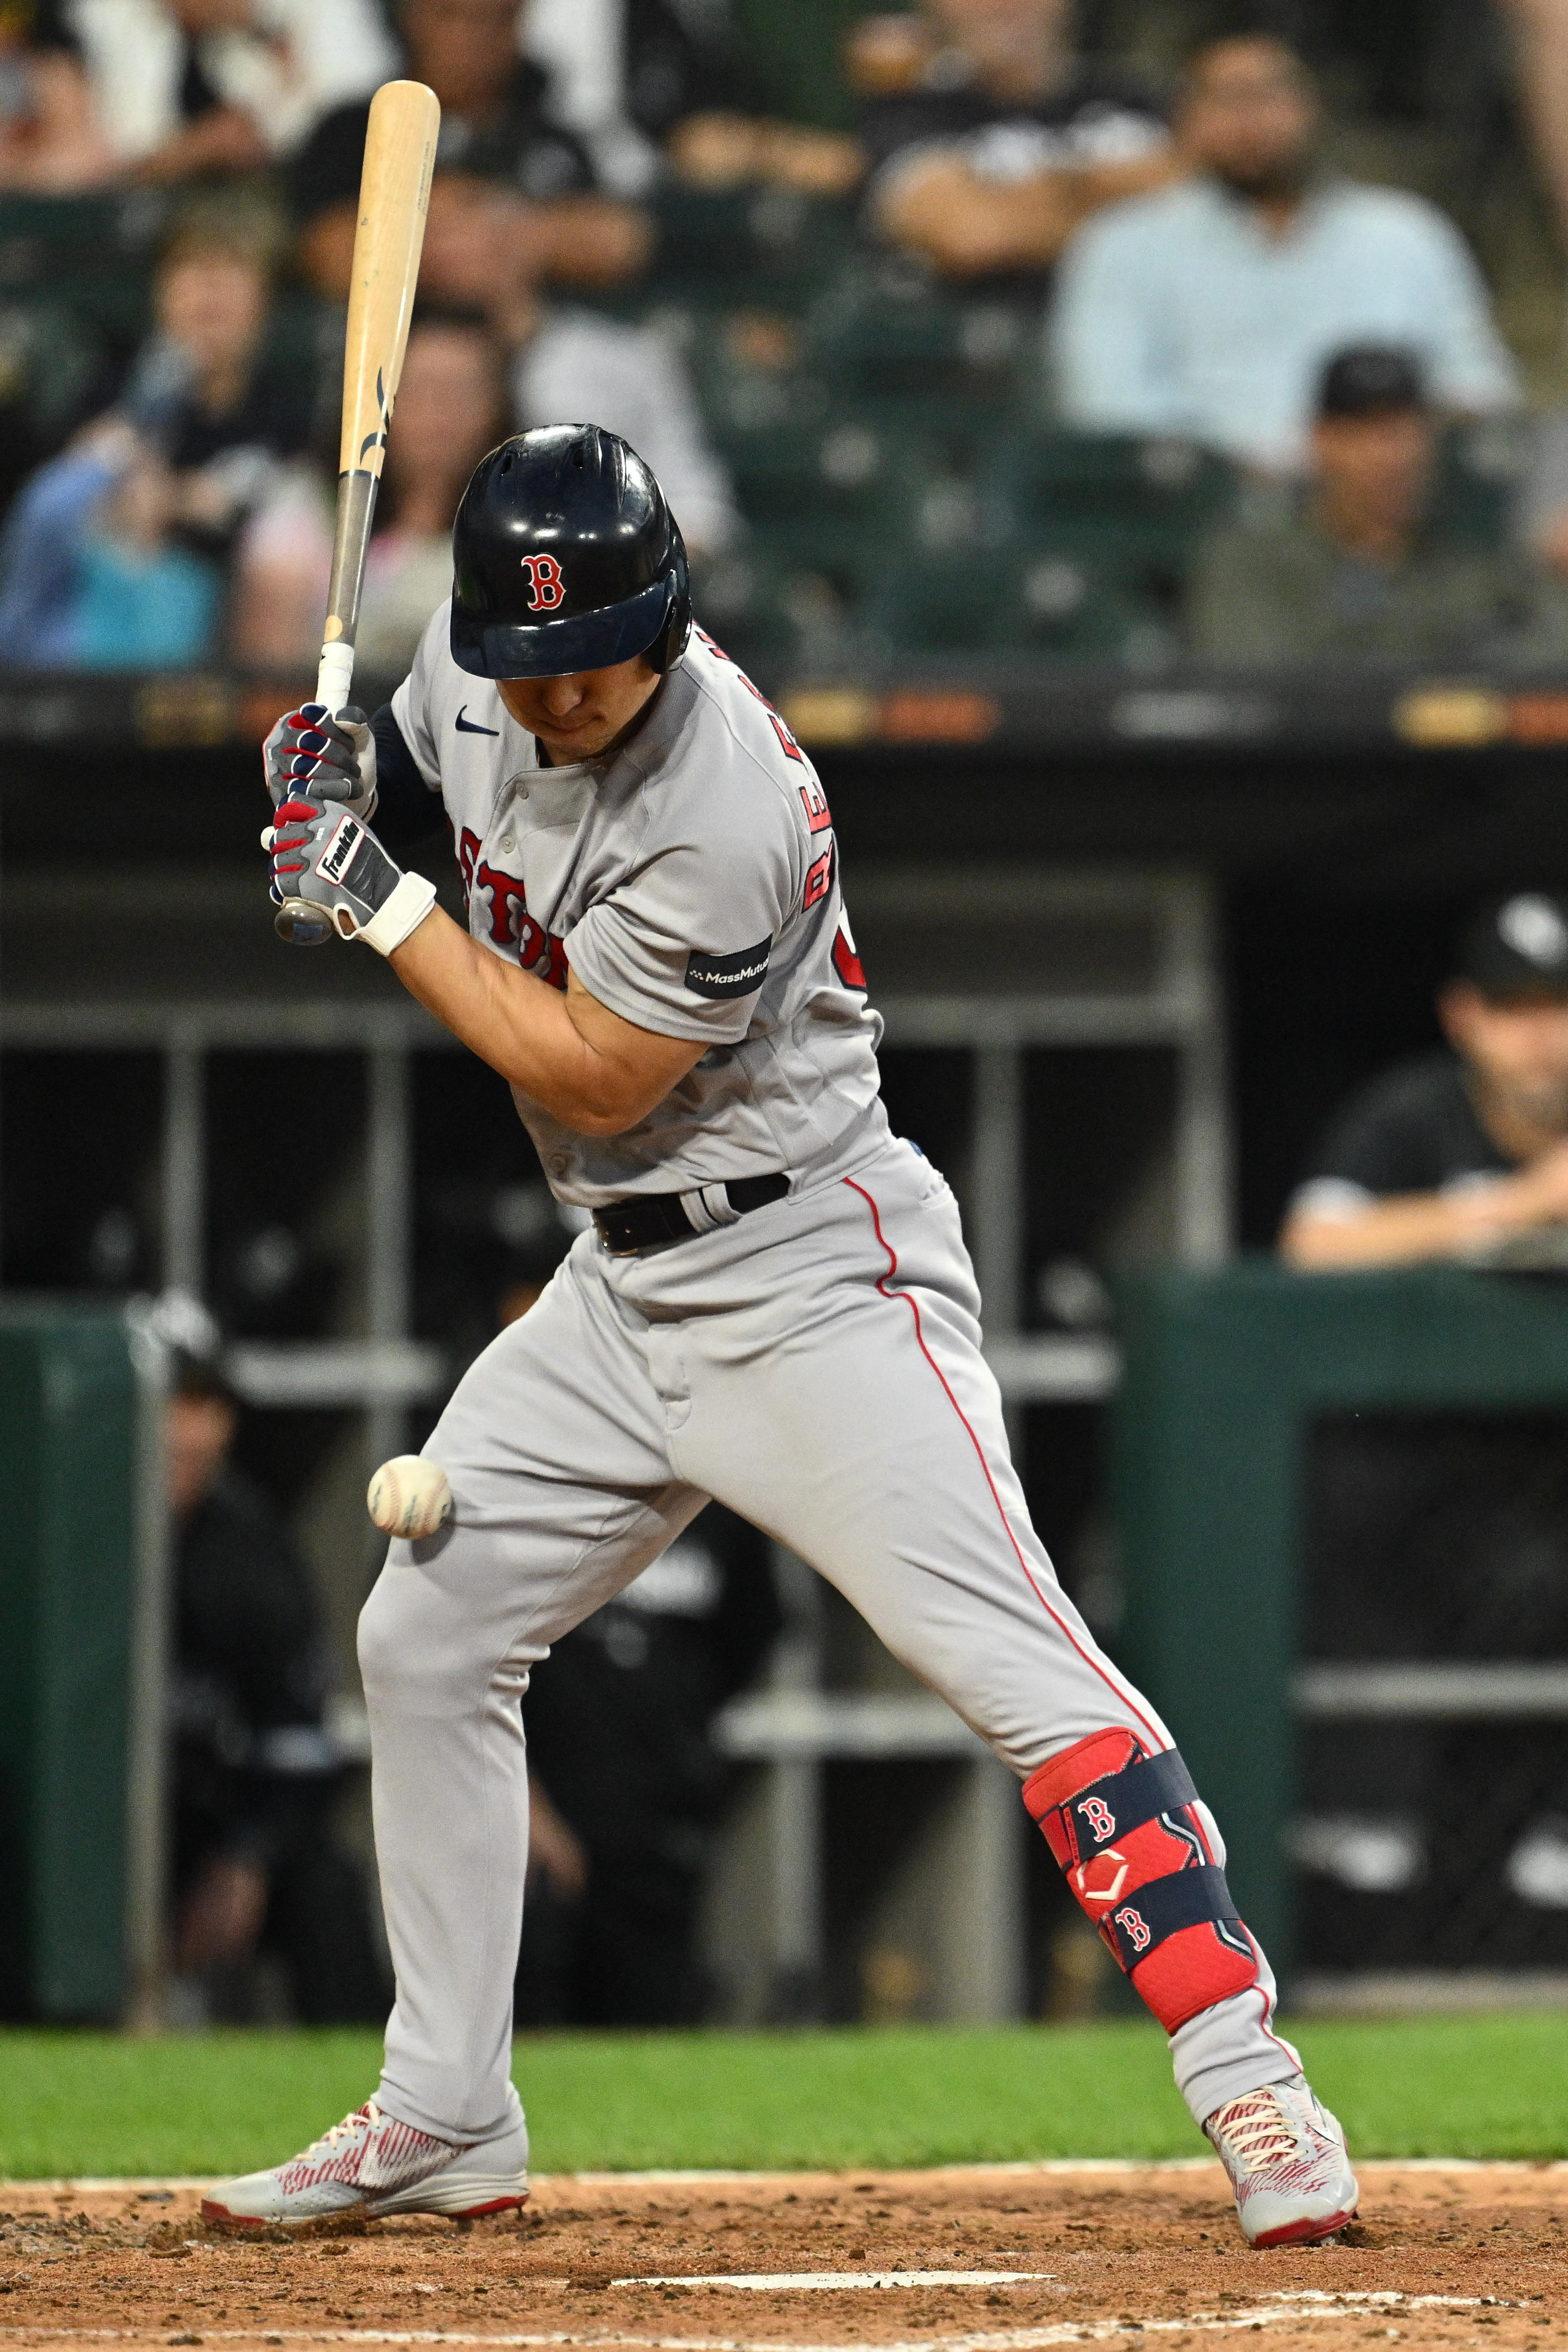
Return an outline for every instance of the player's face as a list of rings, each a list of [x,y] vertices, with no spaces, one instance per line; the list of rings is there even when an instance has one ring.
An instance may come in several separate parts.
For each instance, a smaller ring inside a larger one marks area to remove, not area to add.
[[[1446,990],[1439,1004],[1443,1024],[1452,1043],[1476,1071],[1483,1085],[1521,1117],[1553,1132],[1568,1130],[1568,1001],[1546,996],[1507,1003],[1493,1003],[1470,985],[1456,983]]]
[[[643,655],[627,661],[598,669],[555,677],[498,680],[498,690],[508,712],[542,743],[553,764],[563,764],[600,756],[630,729],[656,691],[660,678]]]
[[[1406,408],[1353,417],[1319,418],[1311,432],[1315,472],[1337,507],[1384,524],[1402,525],[1414,522],[1426,500],[1436,438],[1435,422],[1423,409]]]
[[[1317,109],[1310,83],[1290,52],[1269,38],[1239,38],[1215,44],[1199,60],[1186,94],[1180,121],[1181,143],[1198,167],[1212,172],[1242,193],[1263,197],[1292,188],[1308,163],[1317,127]]]
[[[232,370],[246,365],[262,331],[268,310],[267,284],[261,270],[243,256],[216,250],[192,253],[172,259],[161,275],[157,290],[158,320],[164,332],[187,353],[200,372]]]

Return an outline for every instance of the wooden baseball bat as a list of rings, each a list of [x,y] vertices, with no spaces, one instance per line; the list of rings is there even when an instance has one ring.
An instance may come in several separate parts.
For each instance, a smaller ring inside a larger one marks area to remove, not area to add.
[[[439,104],[430,88],[411,80],[395,80],[378,88],[371,103],[363,166],[347,320],[334,548],[315,698],[335,716],[349,698],[364,568],[391,417],[406,344],[417,276],[440,117]],[[313,944],[328,936],[325,916],[302,907],[282,908],[275,919],[279,934],[297,944]]]

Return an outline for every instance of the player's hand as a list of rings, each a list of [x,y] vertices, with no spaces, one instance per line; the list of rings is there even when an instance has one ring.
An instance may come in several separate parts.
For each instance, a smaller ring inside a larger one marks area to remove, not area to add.
[[[363,714],[350,705],[331,719],[323,705],[312,702],[285,715],[273,728],[264,744],[264,775],[275,808],[299,789],[320,802],[334,802],[368,824],[377,804],[375,740]]]
[[[1568,1142],[1556,1144],[1528,1165],[1510,1183],[1510,1190],[1524,1223],[1568,1222]]]
[[[425,918],[436,899],[435,887],[423,877],[405,873],[390,857],[369,827],[337,802],[324,802],[297,793],[279,805],[275,824],[261,835],[272,864],[271,895],[277,905],[300,901],[321,909],[332,928],[345,940],[362,939],[384,955],[390,955]]]

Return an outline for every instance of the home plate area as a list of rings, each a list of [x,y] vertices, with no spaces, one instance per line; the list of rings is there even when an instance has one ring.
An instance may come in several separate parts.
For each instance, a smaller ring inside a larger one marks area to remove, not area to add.
[[[549,2178],[539,2181],[524,2213],[467,2225],[414,2218],[299,2237],[223,2238],[200,2225],[197,2184],[0,2184],[0,2342],[258,2347],[323,2344],[647,2347],[651,2352],[821,2352],[860,2345],[917,2352],[1021,2352],[1072,2343],[1192,2345],[1218,2336],[1264,2335],[1273,2347],[1400,2342],[1412,2346],[1568,2347],[1568,2166],[1364,2166],[1363,2219],[1324,2249],[1253,2252],[1239,2238],[1217,2164],[1174,2167],[999,2167],[898,2174]]]

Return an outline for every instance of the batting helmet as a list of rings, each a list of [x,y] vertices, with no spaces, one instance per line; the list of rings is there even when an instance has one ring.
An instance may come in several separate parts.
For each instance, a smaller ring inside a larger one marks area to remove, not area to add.
[[[658,671],[668,671],[686,647],[691,618],[687,555],[680,533],[653,472],[621,436],[592,425],[561,424],[514,436],[481,458],[462,498],[453,532],[455,582],[450,626],[451,656],[469,674],[491,677],[552,677],[604,667],[645,653]]]

